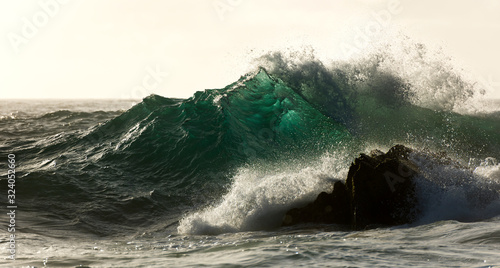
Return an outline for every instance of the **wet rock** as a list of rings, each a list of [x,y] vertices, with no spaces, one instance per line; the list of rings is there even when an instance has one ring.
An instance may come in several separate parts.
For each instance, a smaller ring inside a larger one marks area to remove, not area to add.
[[[412,222],[418,213],[415,192],[415,185],[412,179],[418,172],[417,166],[407,158],[413,149],[400,145],[392,147],[386,154],[378,150],[372,151],[369,155],[361,154],[351,165],[345,184],[339,181],[335,183],[332,193],[322,192],[315,201],[302,208],[295,208],[287,212],[283,221],[283,225],[292,225],[302,223],[328,223],[348,225],[355,229],[362,229],[370,226],[391,225],[398,225]]]
[[[370,225],[396,225],[408,223],[415,219],[417,212],[416,207],[417,201],[415,195],[415,185],[412,179],[418,172],[416,165],[407,159],[412,149],[399,145],[392,148],[385,154],[378,154],[362,155],[356,159],[350,168],[346,182],[347,189],[349,193],[351,214],[351,225],[356,229],[364,228]]]
[[[283,221],[283,225],[293,225],[301,223],[324,223],[349,224],[351,220],[350,207],[348,193],[344,183],[336,181],[332,193],[323,192],[319,194],[315,201],[302,208],[295,208],[287,212]]]

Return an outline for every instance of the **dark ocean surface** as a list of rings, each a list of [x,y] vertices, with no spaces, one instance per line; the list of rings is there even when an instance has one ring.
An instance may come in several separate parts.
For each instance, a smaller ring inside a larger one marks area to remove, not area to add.
[[[270,267],[500,267],[500,122],[500,101],[481,98],[483,91],[444,63],[437,64],[421,58],[408,68],[386,55],[376,55],[357,62],[326,64],[314,59],[291,61],[278,52],[264,57],[260,67],[224,88],[196,92],[190,99],[174,99],[153,95],[137,101],[117,100],[2,100],[0,107],[0,198],[2,203],[0,261],[3,266],[70,267],[82,266],[97,267],[236,267],[241,266]],[[461,165],[447,166],[420,159],[419,166],[424,172],[417,185],[422,213],[415,224],[350,232],[343,227],[327,225],[279,227],[286,210],[309,203],[322,191],[331,189],[333,180],[345,180],[350,163],[360,154],[376,149],[386,150],[396,144],[403,144],[421,151],[443,152]],[[16,260],[9,260],[8,197],[7,163],[9,154],[15,155],[16,167],[15,197],[16,211]]]

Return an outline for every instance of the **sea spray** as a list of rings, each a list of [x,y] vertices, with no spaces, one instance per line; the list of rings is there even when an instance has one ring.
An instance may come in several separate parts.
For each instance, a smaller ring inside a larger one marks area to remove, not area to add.
[[[185,216],[179,223],[178,232],[185,234],[215,234],[246,231],[263,230],[279,227],[286,211],[294,207],[301,206],[315,199],[318,194],[323,191],[332,191],[334,181],[344,180],[347,170],[348,163],[345,162],[346,156],[341,154],[333,155],[328,153],[313,162],[309,159],[294,166],[289,163],[274,163],[274,167],[268,164],[257,165],[239,169],[237,174],[233,177],[231,186],[227,193],[222,197],[220,202]]]
[[[495,216],[500,215],[500,181],[493,175],[499,170],[496,164],[491,165],[491,158],[488,164],[484,164],[474,170],[460,165],[448,158],[443,161],[436,161],[421,154],[413,154],[411,158],[418,166],[420,170],[420,176],[415,179],[417,186],[417,191],[419,199],[419,205],[422,212],[420,218],[415,222],[418,224],[425,224],[438,221],[447,220],[456,220],[469,222],[488,219]]]

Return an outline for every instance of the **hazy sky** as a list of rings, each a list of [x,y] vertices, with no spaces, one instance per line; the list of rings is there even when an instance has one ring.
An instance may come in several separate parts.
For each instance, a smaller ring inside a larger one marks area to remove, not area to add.
[[[322,56],[329,58],[346,58],[345,45],[353,43],[369,25],[383,29],[400,30],[411,38],[429,44],[442,46],[447,53],[480,80],[496,98],[500,96],[500,0],[456,1],[367,0],[311,1],[285,0],[180,0],[176,1],[158,0],[36,0],[0,1],[0,29],[2,36],[0,44],[0,98],[138,98],[154,93],[169,97],[188,97],[198,90],[223,87],[250,70],[249,64],[253,58],[266,52],[310,45]]]

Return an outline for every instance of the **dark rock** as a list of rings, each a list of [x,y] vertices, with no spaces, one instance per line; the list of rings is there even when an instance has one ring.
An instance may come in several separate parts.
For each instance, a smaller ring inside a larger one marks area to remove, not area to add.
[[[414,220],[418,212],[416,208],[415,186],[412,179],[418,172],[416,165],[409,160],[408,156],[413,150],[401,145],[396,145],[385,154],[378,150],[372,151],[369,155],[361,154],[351,165],[345,184],[339,181],[334,184],[334,190],[330,193],[322,192],[313,203],[301,208],[295,208],[287,212],[282,225],[292,225],[300,223],[329,223],[349,225],[356,229],[361,229],[373,225],[398,225],[408,223]]]
[[[416,213],[416,206],[415,187],[412,177],[418,172],[416,167],[408,158],[411,149],[399,145],[392,148],[385,155],[381,154],[366,156],[368,155],[362,155],[354,161],[350,168],[346,183],[350,198],[352,220],[351,224],[356,229],[364,228],[369,225],[396,225],[408,223],[415,219]]]
[[[320,193],[315,201],[302,208],[295,208],[287,212],[283,221],[283,225],[293,225],[301,223],[326,223],[349,224],[351,220],[350,207],[348,193],[344,183],[337,181],[334,185],[333,193],[328,193],[324,192]]]

